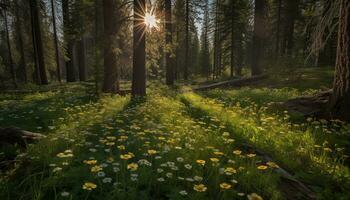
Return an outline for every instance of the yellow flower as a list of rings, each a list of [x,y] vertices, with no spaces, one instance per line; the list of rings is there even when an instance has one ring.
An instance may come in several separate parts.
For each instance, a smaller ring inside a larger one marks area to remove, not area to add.
[[[206,186],[202,184],[197,184],[199,185],[194,185],[193,189],[198,192],[204,192],[208,189],[207,188]]]
[[[261,170],[265,170],[269,167],[265,165],[261,165],[257,167],[257,169]]]
[[[256,154],[250,153],[251,154],[247,154],[248,159],[249,158],[252,158],[256,156]]]
[[[124,160],[128,160],[134,157],[134,154],[129,152],[130,153],[120,155],[120,158]]]
[[[93,166],[91,169],[91,172],[96,173],[100,171],[102,171],[102,167],[98,165],[95,165],[97,166]]]
[[[138,164],[135,163],[131,163],[127,165],[127,169],[129,169],[131,171],[136,171],[138,168]]]
[[[232,187],[232,186],[233,185],[223,182],[225,183],[221,183],[220,186],[221,189],[226,189],[224,190],[229,189]]]
[[[237,155],[241,155],[242,151],[238,150],[234,150],[236,151],[233,151],[233,154]]]
[[[204,160],[196,160],[197,163],[203,166],[205,165],[206,161]]]
[[[147,151],[149,155],[153,155],[157,153],[157,151],[155,150],[149,150]]]
[[[84,183],[84,184],[82,188],[85,190],[89,190],[90,191],[98,187],[97,186],[97,185],[93,183],[89,182],[88,182]]]
[[[106,145],[109,146],[114,146],[115,144],[115,142],[107,142]]]
[[[253,193],[248,195],[247,194],[248,200],[263,200],[263,198],[257,194],[256,193]]]
[[[220,156],[224,155],[224,153],[223,152],[215,151],[214,154]]]
[[[116,139],[116,137],[114,136],[108,136],[107,139],[113,141],[117,140]]]
[[[211,161],[215,163],[219,162],[219,159],[217,158],[210,158]]]
[[[272,162],[267,162],[266,164],[270,167],[275,168],[279,168],[279,167],[276,163]]]
[[[95,165],[97,162],[97,160],[84,160],[83,163],[90,165]]]
[[[125,150],[125,146],[124,145],[120,145],[116,147],[120,150]]]
[[[237,172],[236,169],[232,168],[233,167],[229,167],[224,169],[224,173],[227,175],[231,175],[236,173]]]

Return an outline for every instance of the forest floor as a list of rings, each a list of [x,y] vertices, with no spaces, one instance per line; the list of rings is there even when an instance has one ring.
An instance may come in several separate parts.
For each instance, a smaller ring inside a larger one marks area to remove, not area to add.
[[[330,85],[332,73],[327,70],[310,70],[306,69],[293,77],[276,75],[251,87],[218,89],[201,92],[183,92],[183,87],[171,89],[156,82],[150,83],[147,98],[132,100],[130,96],[104,95],[97,98],[89,92],[94,90],[89,85],[73,84],[64,86],[57,90],[37,93],[13,93],[0,95],[0,127],[15,126],[31,131],[46,134],[47,138],[34,145],[30,145],[26,153],[16,160],[15,165],[1,174],[0,187],[0,199],[141,199],[211,199],[260,199],[259,195],[265,199],[307,199],[302,192],[286,187],[279,171],[283,169],[311,190],[318,199],[350,199],[350,177],[348,156],[350,147],[350,125],[339,121],[316,120],[292,114],[273,106],[273,102],[278,102],[315,92]],[[10,151],[0,153],[0,160],[6,153],[18,154]]]

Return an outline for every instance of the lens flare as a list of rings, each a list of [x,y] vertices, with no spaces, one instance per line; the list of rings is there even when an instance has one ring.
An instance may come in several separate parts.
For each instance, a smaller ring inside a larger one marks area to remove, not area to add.
[[[150,13],[146,13],[144,17],[144,22],[148,28],[157,28],[158,26],[158,20],[157,20],[155,15]]]

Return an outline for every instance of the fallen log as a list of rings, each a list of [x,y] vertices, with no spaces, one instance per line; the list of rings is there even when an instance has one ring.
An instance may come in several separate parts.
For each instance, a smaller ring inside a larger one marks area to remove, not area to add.
[[[306,117],[313,116],[322,117],[326,117],[327,106],[328,106],[330,96],[332,95],[332,90],[326,90],[328,91],[323,91],[313,96],[305,96],[292,99],[288,100],[285,102],[280,102],[273,104],[279,106],[288,111],[301,114]]]
[[[201,91],[218,88],[227,87],[240,87],[252,84],[256,82],[267,78],[269,76],[266,74],[262,75],[248,77],[245,77],[240,79],[232,80],[225,81],[211,84],[207,85],[198,86],[198,87],[191,89],[194,91]]]
[[[284,167],[279,166],[279,167],[273,169],[273,171],[281,177],[281,181],[279,186],[281,190],[284,194],[284,197],[288,200],[296,200],[300,199],[305,200],[313,200],[317,199],[316,194],[303,183],[297,179],[290,173],[286,170],[282,168]],[[242,144],[242,149],[246,149],[244,150],[251,153],[253,152],[254,153],[261,158],[262,162],[266,163],[269,162],[273,162],[275,163],[273,159],[268,155],[260,150],[257,149],[248,144]]]
[[[11,146],[18,145],[20,148],[25,149],[27,148],[27,144],[30,144],[35,142],[41,139],[47,137],[39,133],[36,133],[20,129],[16,127],[11,127],[1,128],[0,126],[0,147],[11,145]]]

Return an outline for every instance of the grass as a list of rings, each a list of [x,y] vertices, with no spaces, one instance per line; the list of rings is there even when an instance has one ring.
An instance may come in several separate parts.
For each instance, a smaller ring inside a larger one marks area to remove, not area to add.
[[[283,180],[275,170],[279,166],[291,172],[296,178],[309,186],[317,195],[319,199],[346,199],[350,197],[350,176],[347,160],[346,142],[339,143],[340,139],[348,138],[350,125],[337,121],[329,122],[311,119],[295,122],[287,112],[268,109],[269,103],[311,93],[318,89],[308,90],[297,88],[292,89],[283,87],[275,89],[264,88],[215,90],[202,93],[180,93],[157,84],[151,84],[147,98],[131,100],[129,96],[106,95],[96,98],[86,93],[88,89],[70,86],[64,92],[60,91],[21,95],[2,95],[0,105],[7,109],[1,110],[1,126],[15,124],[24,128],[46,133],[48,137],[36,144],[29,146],[27,154],[17,161],[13,169],[1,174],[0,199],[139,199],[142,195],[143,199],[246,199],[254,194],[266,199],[286,199],[286,188],[281,187]],[[256,153],[255,148],[273,157],[274,163],[268,163]],[[245,144],[249,144],[253,148],[247,148]],[[34,118],[39,115],[40,121]]]

